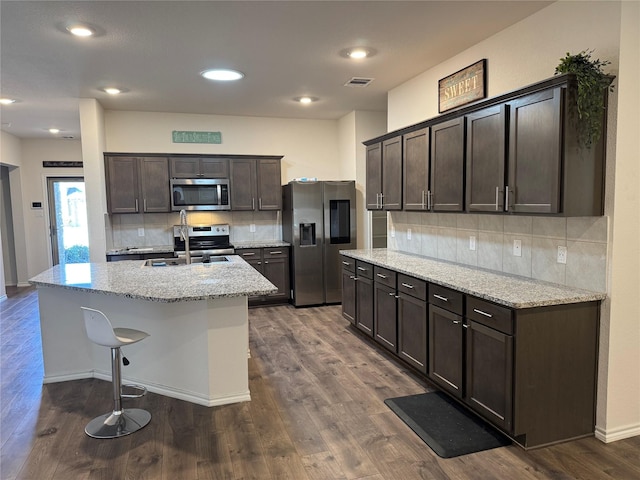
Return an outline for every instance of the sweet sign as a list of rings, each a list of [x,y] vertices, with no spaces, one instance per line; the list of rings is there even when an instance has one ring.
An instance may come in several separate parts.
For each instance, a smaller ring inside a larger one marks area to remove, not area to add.
[[[173,143],[189,143],[212,144],[222,144],[221,132],[195,131],[172,131],[172,139]]]
[[[486,97],[486,59],[482,59],[474,64],[442,79],[438,81],[439,93],[439,114],[451,109]]]

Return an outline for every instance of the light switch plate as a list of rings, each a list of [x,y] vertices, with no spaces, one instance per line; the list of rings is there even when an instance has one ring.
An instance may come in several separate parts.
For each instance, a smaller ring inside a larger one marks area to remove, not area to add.
[[[407,239],[410,240],[411,240],[412,236],[412,231],[409,227],[409,229],[407,229]]]
[[[253,233],[256,231],[256,225],[252,223],[250,225],[250,232]]]
[[[469,236],[469,248],[471,251],[475,251],[476,249],[476,238],[474,235],[470,235],[472,236]]]
[[[138,230],[138,235],[139,237],[143,237],[145,236],[145,232],[143,227],[139,227]]]
[[[519,257],[523,256],[522,255],[522,251],[521,240],[517,239],[514,239],[513,244],[513,255]]]

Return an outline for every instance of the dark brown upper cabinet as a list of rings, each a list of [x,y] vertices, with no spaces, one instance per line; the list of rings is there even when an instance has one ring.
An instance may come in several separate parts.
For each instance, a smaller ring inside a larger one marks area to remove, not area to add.
[[[465,127],[465,117],[459,117],[448,121],[436,124],[431,127],[431,205],[433,211],[459,212],[464,210],[464,171],[465,149],[464,141]]]
[[[409,133],[403,136],[403,209],[410,210],[424,211],[429,210],[429,128],[423,129]]]
[[[384,210],[402,210],[402,136],[386,140],[382,144],[382,204]]]
[[[367,147],[366,166],[366,204],[368,210],[402,210],[402,137],[398,136]]]
[[[560,200],[561,192],[560,185],[561,181],[563,152],[562,143],[562,105],[563,89],[555,88],[535,93],[509,102],[510,114],[508,180],[506,191],[506,210],[518,213],[559,213],[561,209]]]
[[[470,212],[504,212],[506,145],[507,119],[507,105],[497,105],[467,115],[466,164],[466,210]]]
[[[248,159],[232,159],[230,163],[230,183],[231,205],[232,210],[254,211],[281,210],[282,206],[281,167],[280,158],[250,158]]]
[[[376,143],[366,147],[366,208],[369,210],[382,210],[382,143]]]
[[[172,157],[170,160],[171,178],[189,178],[193,179],[202,178],[229,178],[229,160],[225,158],[191,157],[181,157],[183,158]]]
[[[143,157],[105,156],[105,169],[108,213],[112,214],[131,213],[162,213],[171,211],[170,196],[168,159],[164,157]]]

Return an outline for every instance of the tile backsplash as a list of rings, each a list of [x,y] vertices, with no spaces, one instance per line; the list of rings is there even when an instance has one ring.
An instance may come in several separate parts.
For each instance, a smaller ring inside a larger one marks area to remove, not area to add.
[[[174,213],[134,214],[114,214],[107,217],[106,228],[107,248],[167,246],[173,245],[173,226],[179,224],[179,212]],[[242,241],[281,240],[282,236],[281,217],[280,212],[275,211],[243,212],[233,212],[229,211],[217,212],[192,211],[187,213],[189,225],[202,224],[230,224],[230,243]]]
[[[388,248],[487,269],[600,292],[606,292],[606,263],[608,232],[608,217],[571,217],[567,218],[468,214],[452,214],[413,212],[388,212],[387,242]],[[557,262],[558,245],[567,248],[566,265]],[[514,240],[521,242],[520,257],[513,254]],[[475,250],[470,249],[471,237],[475,238]]]

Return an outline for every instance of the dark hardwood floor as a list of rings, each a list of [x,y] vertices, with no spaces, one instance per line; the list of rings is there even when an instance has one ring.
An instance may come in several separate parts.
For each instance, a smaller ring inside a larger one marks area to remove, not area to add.
[[[161,479],[165,480],[250,479],[330,480],[335,479],[640,479],[640,437],[605,444],[591,438],[526,452],[515,445],[451,459],[440,459],[382,403],[385,398],[422,392],[430,388],[406,369],[362,340],[341,316],[339,306],[299,309],[286,306],[250,309],[250,344],[252,356],[249,362],[251,402],[208,408],[154,394],[126,403],[148,409],[153,415],[150,425],[134,434],[117,440],[95,440],[83,434],[86,422],[110,408],[111,383],[93,379],[42,385],[42,364],[36,291],[32,289],[11,289],[9,298],[0,303],[1,364],[0,473],[1,480],[24,479]]]

